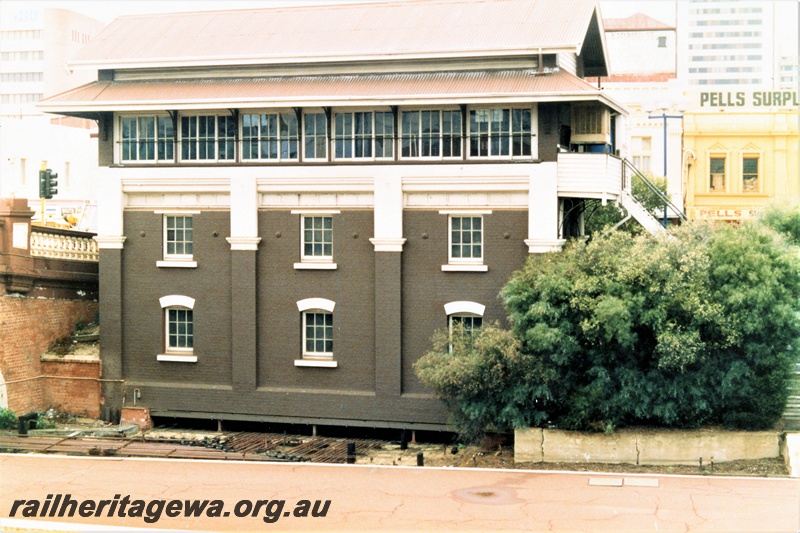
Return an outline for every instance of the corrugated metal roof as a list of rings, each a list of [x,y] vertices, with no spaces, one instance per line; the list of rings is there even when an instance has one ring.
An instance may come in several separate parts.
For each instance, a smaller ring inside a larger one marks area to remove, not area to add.
[[[283,7],[265,9],[128,16],[117,18],[80,51],[72,63],[107,68],[236,64],[319,61],[436,56],[461,56],[473,54],[496,54],[545,49],[563,49],[580,50],[597,5],[594,0],[409,0],[361,4]]]
[[[129,108],[146,109],[210,108],[295,106],[302,105],[355,105],[385,100],[397,104],[419,101],[452,101],[456,103],[478,99],[487,103],[498,99],[520,97],[532,102],[568,96],[581,97],[603,95],[601,90],[565,71],[542,74],[530,69],[512,70],[360,75],[340,75],[176,80],[158,81],[113,81],[92,83],[40,101],[38,106],[45,111],[67,114],[71,111],[114,111]]]

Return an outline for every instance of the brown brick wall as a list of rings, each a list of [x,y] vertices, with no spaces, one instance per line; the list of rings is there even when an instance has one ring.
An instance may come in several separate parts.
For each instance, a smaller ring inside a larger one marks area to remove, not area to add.
[[[129,212],[125,214],[125,232],[128,236],[122,254],[122,299],[123,371],[126,380],[137,382],[197,383],[211,385],[230,385],[232,377],[230,319],[232,313],[230,287],[231,271],[230,246],[225,237],[230,235],[230,213],[205,211],[193,216],[194,230],[194,246],[193,253],[197,268],[166,268],[156,266],[156,262],[163,259],[163,230],[162,215],[149,212]],[[195,299],[194,316],[194,344],[198,362],[193,364],[156,361],[157,355],[164,353],[163,326],[163,313],[158,299],[169,295],[184,295]]]
[[[484,262],[488,267],[488,272],[443,272],[440,268],[448,263],[448,216],[437,211],[405,211],[404,216],[404,234],[407,239],[403,253],[402,331],[403,335],[403,393],[427,393],[414,372],[413,365],[431,346],[431,338],[437,329],[446,328],[448,323],[443,305],[452,301],[473,301],[486,306],[484,324],[504,320],[505,314],[499,293],[514,271],[521,269],[528,255],[524,240],[527,234],[528,217],[525,211],[495,211],[491,214],[483,215],[484,233]]]
[[[257,266],[259,286],[258,299],[258,373],[258,386],[319,390],[374,391],[375,385],[374,296],[374,247],[369,239],[373,232],[373,216],[371,211],[346,211],[333,216],[333,260],[337,265],[337,270],[295,270],[293,264],[300,261],[300,215],[284,211],[264,211],[259,214],[261,241]],[[301,316],[296,302],[307,298],[324,298],[335,302],[334,319],[334,359],[340,364],[338,369],[294,367],[294,360],[302,357],[302,341]]]
[[[496,295],[514,270],[522,267],[526,257],[527,213],[521,210],[498,210],[485,217],[485,251],[488,273],[440,272],[447,260],[448,218],[437,211],[406,211],[404,234],[408,240],[403,252],[376,252],[369,239],[375,230],[372,210],[345,210],[333,216],[335,270],[296,270],[292,264],[300,261],[300,215],[284,210],[260,210],[258,251],[232,251],[224,237],[229,235],[229,213],[205,211],[195,216],[195,269],[155,267],[162,254],[162,216],[148,211],[125,213],[126,242],[122,254],[122,316],[122,375],[105,377],[124,377],[128,400],[134,387],[142,391],[137,406],[149,408],[154,416],[178,416],[220,419],[243,419],[397,427],[445,426],[448,415],[442,406],[418,381],[411,366],[429,348],[432,331],[448,324],[442,305],[453,300],[472,300],[486,305],[486,321],[503,320],[502,304]],[[295,302],[307,298],[324,298],[334,301],[334,355],[338,368],[297,368],[293,361],[301,357],[301,315]],[[160,362],[155,359],[162,346],[162,320],[158,297],[175,293],[195,298],[195,363]],[[105,290],[113,286],[103,277]]]
[[[100,416],[100,365],[99,359],[91,361],[73,361],[65,359],[60,361],[46,360],[41,362],[42,372],[47,377],[42,380],[42,388],[45,405],[63,412],[96,418]]]
[[[67,398],[59,399],[57,395],[46,390],[51,381],[39,377],[48,374],[39,358],[54,341],[69,335],[78,321],[90,322],[95,319],[98,307],[97,301],[76,301],[5,296],[0,296],[0,369],[7,391],[9,408],[18,413],[25,413],[36,410],[43,410],[53,406],[52,401],[68,405]],[[86,402],[99,404],[99,397],[96,393],[93,399],[86,398]],[[61,375],[68,371],[60,368]],[[88,394],[88,389],[80,389]]]

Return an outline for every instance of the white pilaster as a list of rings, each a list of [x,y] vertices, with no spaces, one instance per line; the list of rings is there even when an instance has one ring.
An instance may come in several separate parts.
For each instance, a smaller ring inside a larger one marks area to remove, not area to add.
[[[123,223],[124,205],[124,197],[122,187],[122,179],[119,171],[102,166],[98,171],[97,189],[98,201],[98,218],[101,222],[98,226],[98,234],[95,238],[99,249],[121,249],[125,240]]]
[[[541,253],[561,250],[565,240],[559,238],[558,226],[559,222],[558,215],[557,163],[553,162],[538,164],[530,176],[528,212],[529,212],[528,229],[528,237],[525,242],[529,249],[529,253]]]
[[[227,238],[232,250],[256,250],[261,239],[258,236],[258,195],[255,175],[238,175],[230,181],[230,200],[231,236]]]
[[[405,240],[403,236],[403,201],[402,176],[398,170],[381,170],[380,174],[375,177],[374,188],[374,238],[370,239],[374,246],[376,251],[401,251]]]

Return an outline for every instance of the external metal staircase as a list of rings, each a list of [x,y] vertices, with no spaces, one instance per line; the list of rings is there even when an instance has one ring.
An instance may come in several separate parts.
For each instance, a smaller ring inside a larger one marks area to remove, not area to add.
[[[665,211],[670,209],[682,222],[687,220],[682,210],[673,204],[666,195],[629,161],[626,158],[623,162],[623,185],[618,204],[628,213],[628,217],[635,219],[646,231],[655,236],[664,234],[666,230],[664,225],[634,197],[631,191],[633,180],[638,180],[663,204]]]

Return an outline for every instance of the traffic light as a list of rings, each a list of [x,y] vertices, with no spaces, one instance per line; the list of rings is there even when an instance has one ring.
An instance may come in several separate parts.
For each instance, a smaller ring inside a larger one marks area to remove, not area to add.
[[[46,174],[45,170],[39,170],[39,198],[45,198],[47,193],[46,192]]]
[[[58,183],[57,180],[58,174],[51,171],[51,169],[39,170],[39,194],[40,198],[50,199],[58,193],[57,187]]]

